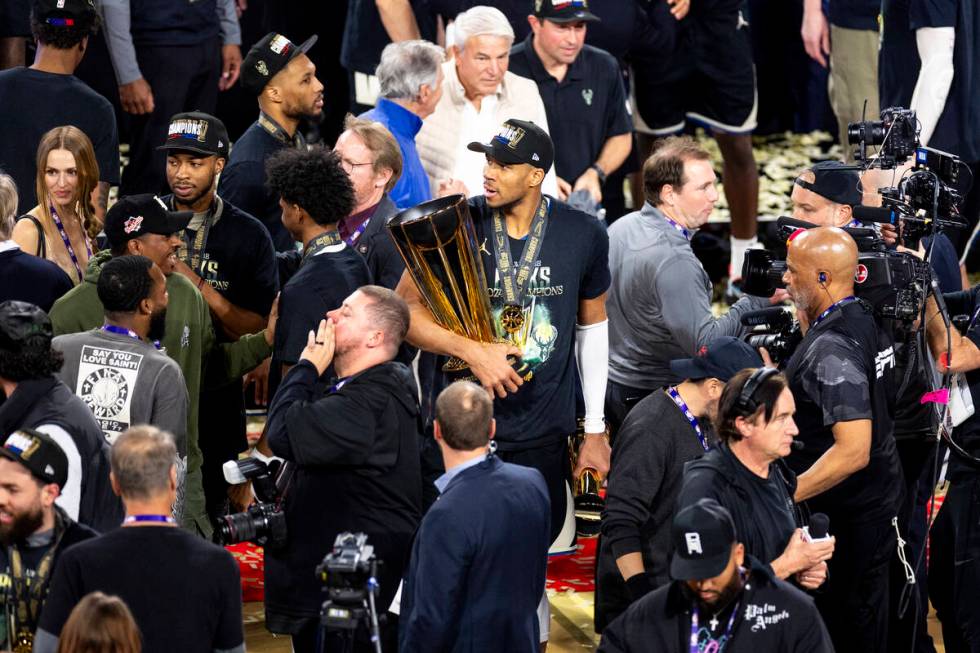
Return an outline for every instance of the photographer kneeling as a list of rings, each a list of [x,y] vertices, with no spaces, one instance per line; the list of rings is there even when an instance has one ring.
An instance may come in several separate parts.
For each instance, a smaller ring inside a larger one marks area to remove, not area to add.
[[[903,490],[893,434],[892,387],[894,349],[888,335],[878,326],[871,306],[853,296],[858,254],[854,240],[839,228],[823,227],[795,233],[788,243],[787,270],[783,278],[793,301],[804,337],[786,365],[785,372],[796,405],[802,450],[792,452],[786,460],[797,476],[796,502],[806,501],[811,513],[825,512],[837,539],[826,588],[816,599],[837,650],[885,651],[888,632],[888,602],[889,563],[895,552],[896,534],[891,522],[902,499]]]
[[[314,570],[333,545],[337,534],[346,531],[365,533],[380,562],[377,608],[383,612],[390,604],[411,551],[411,540],[420,519],[422,485],[419,458],[419,410],[410,368],[393,360],[408,329],[409,313],[404,301],[388,289],[366,285],[349,296],[338,309],[329,312],[314,335],[311,331],[299,362],[284,378],[269,408],[268,441],[273,453],[298,466],[284,498],[288,540],[284,547],[265,551],[266,623],[270,632],[291,634],[296,653],[317,651],[320,608],[324,598]],[[380,628],[385,650],[396,649],[397,624],[391,620]],[[338,378],[325,390],[320,378],[332,362]],[[370,650],[365,631],[357,641],[357,650]],[[335,650],[331,634],[327,633],[325,651]]]

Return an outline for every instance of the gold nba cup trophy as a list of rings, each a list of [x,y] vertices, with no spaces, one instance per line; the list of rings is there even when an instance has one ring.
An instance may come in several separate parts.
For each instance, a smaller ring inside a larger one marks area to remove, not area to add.
[[[601,492],[602,480],[597,470],[593,468],[585,468],[574,481],[573,490],[574,512],[577,536],[587,538],[596,536],[600,533],[601,517],[605,502]],[[577,431],[569,440],[569,452],[572,470],[577,466],[578,453],[584,441],[584,419],[579,419]]]

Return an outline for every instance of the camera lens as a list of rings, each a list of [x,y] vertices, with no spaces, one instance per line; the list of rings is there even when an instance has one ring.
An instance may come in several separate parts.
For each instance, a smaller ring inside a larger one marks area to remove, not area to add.
[[[864,142],[869,145],[879,145],[883,143],[887,130],[883,121],[864,121],[866,122],[849,123],[847,131],[848,141],[851,144],[857,144]]]
[[[742,272],[742,289],[745,294],[762,297],[769,297],[779,288],[784,287],[782,277],[786,269],[785,261],[776,260],[774,254],[766,250],[756,249],[749,249],[745,254]]]
[[[254,539],[257,534],[257,523],[250,511],[221,517],[217,520],[214,539],[218,544],[234,544]]]

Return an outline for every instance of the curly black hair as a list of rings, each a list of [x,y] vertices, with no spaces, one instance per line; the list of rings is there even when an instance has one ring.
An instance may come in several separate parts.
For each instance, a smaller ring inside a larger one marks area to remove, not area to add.
[[[42,44],[56,49],[67,50],[74,48],[85,38],[93,36],[98,32],[100,25],[100,18],[94,9],[78,17],[72,17],[74,25],[54,25],[38,17],[38,7],[34,6],[31,12],[30,19],[33,37]]]
[[[97,293],[107,313],[133,313],[138,307],[140,302],[148,297],[152,290],[153,282],[150,273],[153,263],[148,257],[137,255],[126,255],[113,258],[104,264],[101,270],[97,284]]]
[[[15,382],[45,378],[54,374],[62,368],[63,362],[63,354],[51,347],[51,339],[44,335],[33,335],[25,339],[17,352],[13,352],[0,349],[0,377]]]
[[[339,156],[319,145],[308,150],[284,149],[271,156],[266,162],[267,186],[285,201],[297,205],[306,211],[318,225],[331,225],[350,214],[354,207],[354,191],[348,176],[341,166]]]

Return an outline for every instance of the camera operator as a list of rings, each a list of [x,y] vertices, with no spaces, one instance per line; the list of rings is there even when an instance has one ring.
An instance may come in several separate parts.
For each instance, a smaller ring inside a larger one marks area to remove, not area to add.
[[[411,541],[419,522],[422,486],[418,447],[421,438],[418,402],[410,368],[393,360],[409,327],[409,308],[393,291],[377,286],[364,286],[349,296],[319,324],[316,334],[310,331],[298,364],[289,370],[271,403],[267,431],[272,452],[298,465],[284,500],[288,539],[283,549],[266,549],[266,623],[270,632],[292,634],[294,652],[316,652],[322,597],[314,569],[332,547],[337,534],[346,531],[366,533],[380,561],[378,606],[389,606],[410,553]],[[390,621],[380,629],[385,650],[394,650],[398,626]],[[338,377],[325,393],[318,382],[332,362]],[[366,638],[358,643],[368,647]],[[326,650],[333,650],[331,639]]]
[[[813,589],[821,585],[827,578],[827,563],[834,551],[833,539],[809,543],[802,530],[792,498],[796,487],[796,477],[783,460],[790,452],[794,438],[799,432],[794,421],[795,403],[786,378],[774,368],[742,369],[728,381],[721,395],[718,409],[717,426],[721,442],[702,457],[685,464],[683,483],[677,498],[677,511],[681,510],[704,498],[714,499],[730,512],[746,552],[770,567],[776,577],[782,579],[793,577],[804,588]]]
[[[748,296],[736,302],[724,317],[714,318],[711,311],[711,282],[689,243],[695,231],[706,223],[718,197],[716,181],[708,152],[689,137],[670,137],[643,164],[645,203],[642,209],[618,220],[609,228],[609,266],[613,278],[607,302],[609,325],[609,379],[606,396],[606,414],[612,429],[616,429],[636,402],[660,387],[681,381],[668,367],[671,360],[689,357],[721,335],[738,336],[743,332],[740,315],[770,305],[768,300]],[[786,295],[779,290],[771,302],[781,301]]]
[[[887,334],[878,327],[871,307],[853,296],[858,253],[854,240],[839,228],[823,227],[795,233],[788,243],[787,269],[783,279],[794,302],[804,338],[788,362],[785,370],[796,405],[802,450],[791,453],[787,461],[797,476],[796,502],[807,501],[810,511],[828,514],[838,540],[825,592],[816,599],[838,651],[884,651],[888,633],[888,612],[881,607],[888,603],[889,563],[895,551],[895,532],[890,522],[896,514],[902,495],[901,475],[893,437],[891,372],[894,365],[894,349]]]
[[[950,485],[931,531],[929,594],[942,626],[944,644],[948,651],[980,651],[980,614],[976,606],[976,597],[980,595],[980,528],[980,460],[980,410],[954,429],[953,440],[957,446],[951,448],[947,474]],[[929,344],[941,372],[964,373],[975,405],[980,399],[980,284],[968,290],[942,294],[950,316],[965,315],[971,317],[963,334],[955,329],[947,330],[939,314],[935,299],[929,297],[926,314]]]

